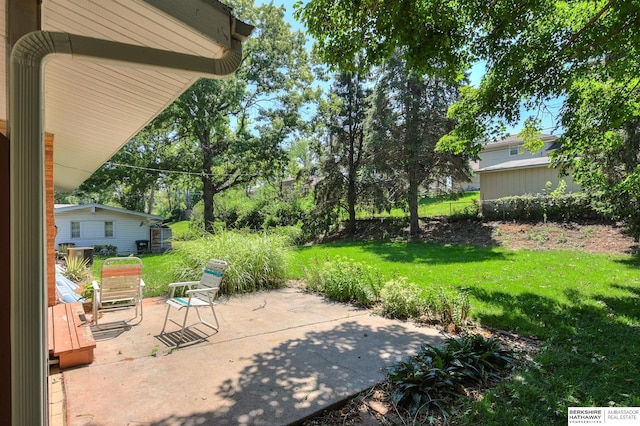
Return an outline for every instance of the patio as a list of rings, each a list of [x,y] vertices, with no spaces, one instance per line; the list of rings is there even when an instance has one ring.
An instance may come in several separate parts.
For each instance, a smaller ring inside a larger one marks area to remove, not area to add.
[[[52,391],[59,393],[51,401],[52,425],[186,425],[205,424],[228,425],[280,425],[296,423],[373,385],[384,377],[382,368],[413,353],[424,343],[438,344],[444,337],[438,330],[383,318],[347,305],[329,302],[317,295],[305,293],[294,287],[279,290],[221,299],[216,309],[221,329],[205,341],[186,345],[176,350],[167,345],[165,338],[158,338],[166,310],[163,298],[144,299],[144,319],[140,325],[114,332],[96,332],[95,360],[92,364],[63,371],[60,376],[53,376]],[[105,314],[103,322],[117,321],[119,315],[129,315],[125,312]],[[196,334],[212,332],[205,327],[191,330]],[[64,396],[59,394],[61,381]]]

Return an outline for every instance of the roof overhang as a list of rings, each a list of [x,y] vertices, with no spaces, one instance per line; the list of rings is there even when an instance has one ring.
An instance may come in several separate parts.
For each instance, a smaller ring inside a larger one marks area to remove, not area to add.
[[[115,213],[139,217],[152,221],[164,221],[164,217],[159,216],[120,208],[94,203],[82,204],[77,205],[63,204],[58,204],[54,205],[54,214],[59,214],[71,212],[78,212],[87,211],[94,213],[98,210],[102,210]]]
[[[528,159],[516,160],[501,163],[487,167],[476,170],[476,173],[483,173],[505,171],[510,170],[514,170],[534,168],[548,168],[551,163],[551,157],[537,157]]]
[[[222,78],[236,71],[237,65],[222,74],[195,72],[191,73],[132,63],[125,58],[118,60],[98,59],[73,53],[64,55],[50,55],[46,62],[43,75],[44,83],[43,103],[44,131],[54,135],[54,185],[57,190],[70,191],[76,188],[121,148],[128,141],[200,77]],[[229,8],[214,0],[42,0],[42,30],[141,47],[141,55],[148,48],[159,51],[174,52],[207,59],[224,59],[235,49],[241,49],[240,43],[249,36],[253,28],[233,17]],[[5,84],[1,84],[0,119],[7,117]],[[4,1],[0,10],[0,15],[4,15]],[[5,70],[4,55],[0,56]]]
[[[198,78],[204,76],[220,78],[233,73],[242,61],[242,40],[250,34],[251,26],[241,25],[215,0],[176,0],[174,6],[185,13],[172,15],[159,5],[169,5],[170,0],[42,0],[42,30],[28,33],[13,42],[9,63],[2,60],[3,78],[9,77],[9,84],[0,88],[1,120],[8,120],[8,134],[10,141],[10,242],[11,388],[11,418],[15,424],[46,424],[46,349],[47,255],[45,189],[44,132],[54,134],[54,181],[57,189],[70,190],[75,188]],[[6,18],[7,1],[0,1],[0,44],[8,52],[6,22],[12,20]],[[198,30],[197,16],[205,12],[212,14],[209,20],[215,40]]]

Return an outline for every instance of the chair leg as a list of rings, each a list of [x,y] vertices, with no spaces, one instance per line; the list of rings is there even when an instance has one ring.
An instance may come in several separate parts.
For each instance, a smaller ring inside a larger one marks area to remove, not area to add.
[[[98,306],[100,298],[99,295],[99,290],[94,290],[93,301],[93,321],[97,329],[98,327]]]
[[[200,313],[198,307],[196,307],[196,311],[198,316],[199,321],[205,325],[217,331],[218,331],[219,327],[219,323],[214,308],[213,304],[211,304],[211,309],[213,316],[215,320],[215,325],[212,324],[202,318]]]
[[[162,331],[161,332],[162,335],[165,331],[166,326],[169,314],[171,307],[170,305],[167,305],[167,310],[164,322]]]
[[[182,326],[182,328],[178,342],[176,347],[178,347],[182,342],[183,337],[184,335],[187,319],[190,306],[190,303],[189,303],[186,308],[186,310]]]

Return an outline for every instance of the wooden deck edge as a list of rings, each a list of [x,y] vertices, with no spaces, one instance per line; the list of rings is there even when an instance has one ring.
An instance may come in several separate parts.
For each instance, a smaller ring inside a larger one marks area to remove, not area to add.
[[[59,358],[59,364],[60,368],[65,368],[89,363],[93,362],[96,343],[90,328],[89,322],[85,320],[83,307],[81,302],[76,302],[72,303],[55,305],[49,308],[49,340],[48,344],[50,356]]]

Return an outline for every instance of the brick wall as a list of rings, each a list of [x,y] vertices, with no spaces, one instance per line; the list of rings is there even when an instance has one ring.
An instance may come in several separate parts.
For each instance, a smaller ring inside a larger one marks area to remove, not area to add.
[[[45,136],[45,189],[46,211],[47,271],[48,306],[56,305],[55,278],[56,251],[55,244],[55,240],[56,232],[54,216],[54,194],[53,171],[53,145],[54,139],[53,135],[47,133]]]

